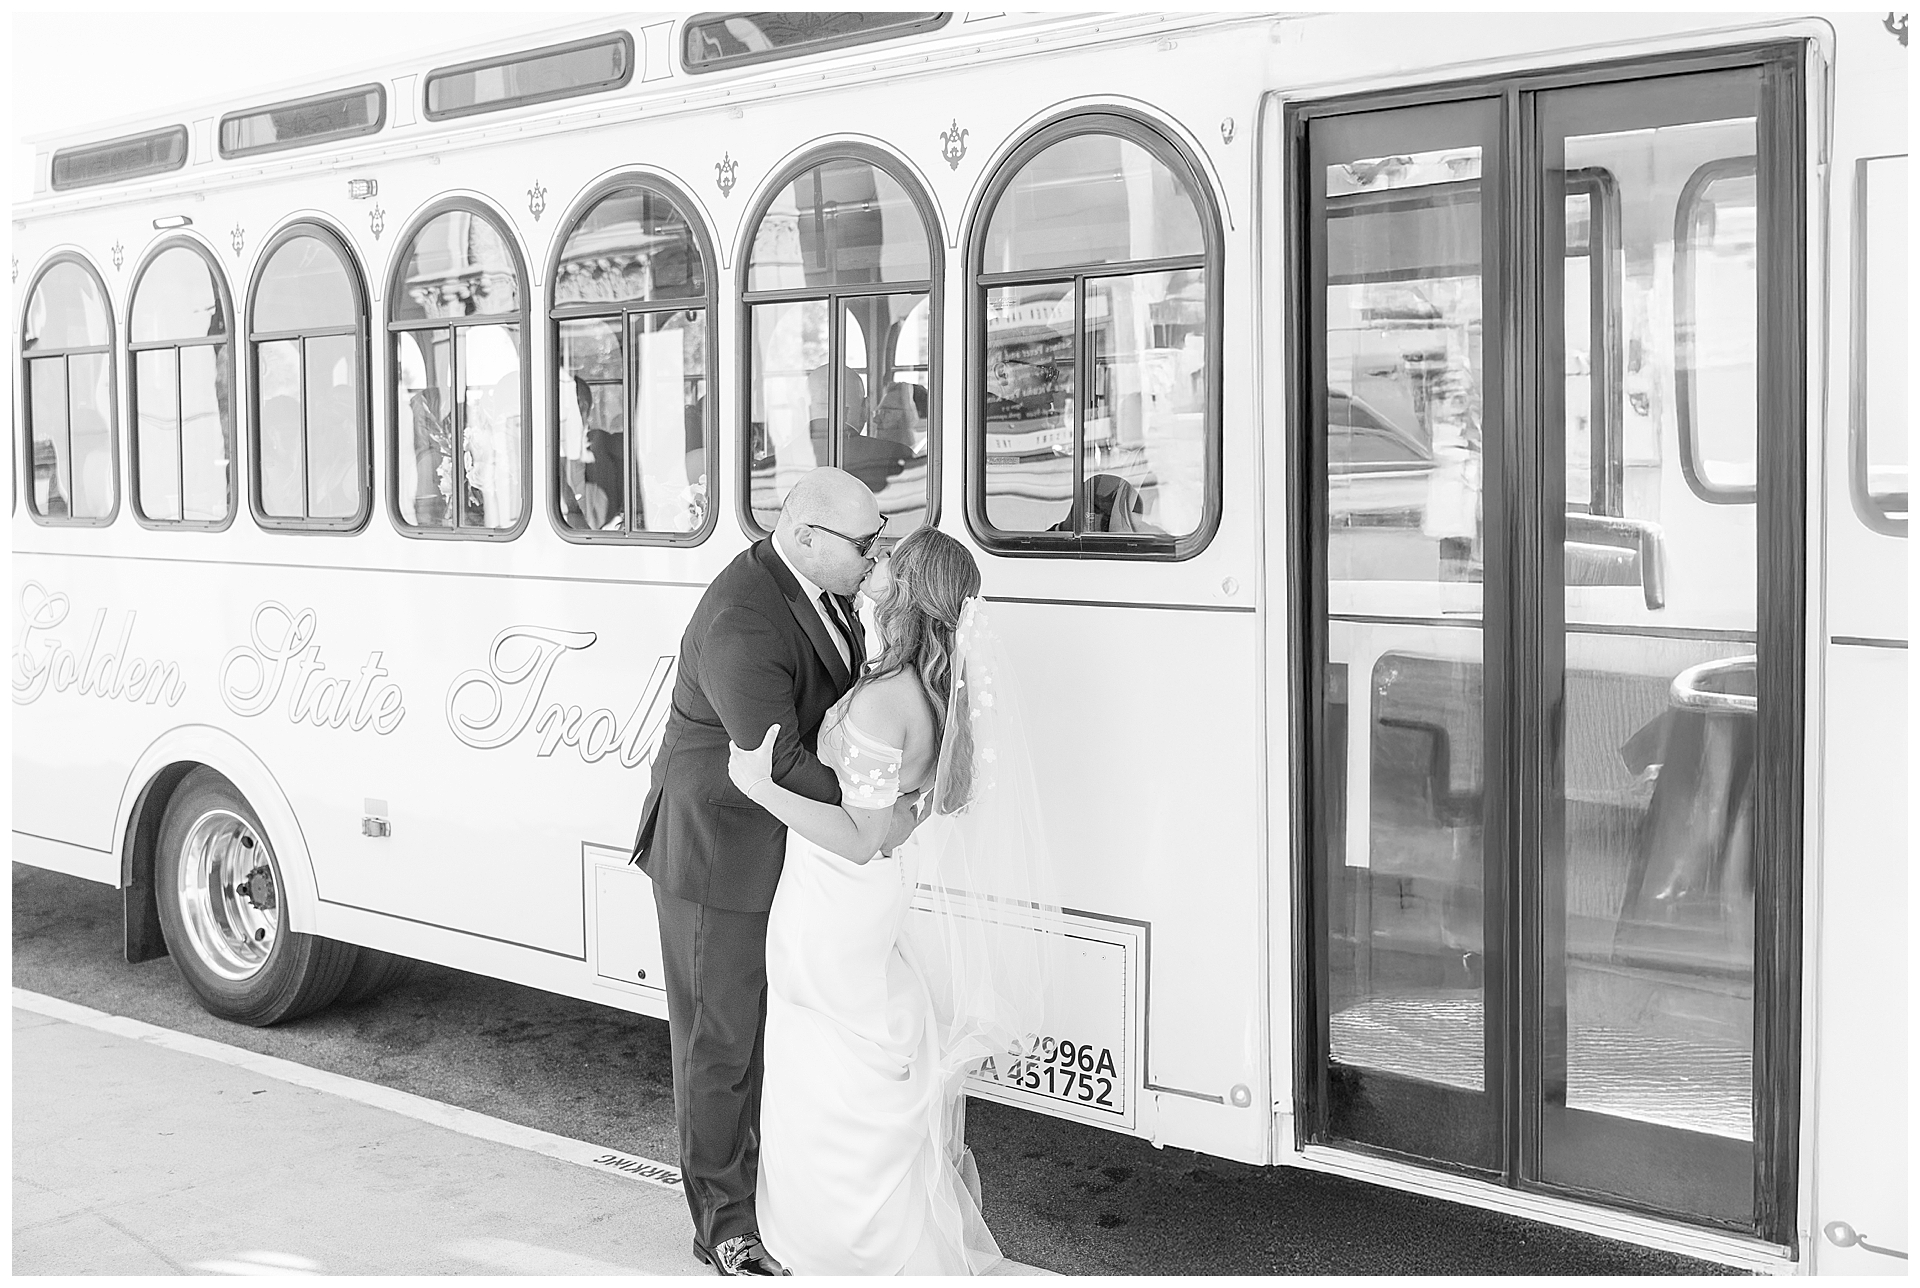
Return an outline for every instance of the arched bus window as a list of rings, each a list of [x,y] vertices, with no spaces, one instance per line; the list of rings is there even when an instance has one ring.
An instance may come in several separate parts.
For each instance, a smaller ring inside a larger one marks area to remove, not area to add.
[[[968,492],[969,525],[987,548],[1090,556],[1186,558],[1203,548],[1217,524],[1220,504],[1220,345],[1222,234],[1205,185],[1187,154],[1148,124],[1128,116],[1102,113],[1068,117],[1040,129],[1011,153],[991,178],[972,236],[974,424]]]
[[[388,292],[391,388],[390,499],[395,522],[404,533],[417,536],[512,537],[524,527],[529,512],[530,426],[526,381],[525,272],[517,247],[489,213],[471,201],[450,201],[429,210],[402,244]]]
[[[551,277],[554,368],[551,411],[554,426],[555,524],[569,541],[697,544],[713,529],[713,509],[708,473],[712,437],[715,361],[710,330],[715,288],[708,243],[689,199],[657,180],[625,176],[588,195],[563,238]]]
[[[145,526],[224,529],[234,515],[235,463],[232,310],[226,284],[212,256],[196,242],[182,238],[163,243],[135,273],[129,309],[133,504],[136,519]]]
[[[936,518],[937,476],[929,467],[938,439],[939,384],[935,362],[941,331],[941,249],[934,212],[924,192],[899,163],[876,149],[840,144],[828,153],[804,158],[777,179],[747,226],[752,230],[744,281],[747,437],[743,522],[750,532],[770,532],[793,481],[814,465],[835,465],[857,476],[877,495],[889,535],[900,535]]]
[[[76,255],[62,253],[41,270],[29,287],[22,329],[28,461],[24,468],[30,514],[39,522],[94,526],[110,524],[117,513],[118,475],[115,397],[113,391],[113,319],[106,289],[92,266]]]
[[[281,230],[265,248],[249,301],[250,420],[251,458],[250,501],[258,523],[269,528],[351,532],[363,527],[370,510],[365,291],[350,252],[336,233],[316,223],[298,223]]]

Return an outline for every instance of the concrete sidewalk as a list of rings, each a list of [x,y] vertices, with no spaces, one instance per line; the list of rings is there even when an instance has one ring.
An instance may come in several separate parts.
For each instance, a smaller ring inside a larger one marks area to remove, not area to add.
[[[13,1023],[13,1274],[712,1274],[690,1253],[691,1223],[673,1170],[394,1091],[17,992]],[[1009,1262],[1001,1273],[1035,1273]]]

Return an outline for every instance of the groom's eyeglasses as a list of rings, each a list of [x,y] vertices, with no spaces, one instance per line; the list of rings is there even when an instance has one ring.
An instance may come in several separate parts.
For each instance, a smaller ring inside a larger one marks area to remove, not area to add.
[[[849,543],[860,557],[864,559],[871,558],[875,546],[881,541],[885,528],[876,531],[864,537],[853,537],[821,524],[816,523],[808,525],[818,530],[827,532]]]

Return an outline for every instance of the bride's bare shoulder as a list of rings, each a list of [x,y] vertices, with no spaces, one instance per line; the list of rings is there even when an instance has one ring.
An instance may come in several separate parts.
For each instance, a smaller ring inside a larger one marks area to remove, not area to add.
[[[864,685],[855,693],[850,706],[850,714],[863,730],[893,746],[908,749],[920,739],[930,737],[934,723],[934,716],[918,677],[909,671],[903,671]]]

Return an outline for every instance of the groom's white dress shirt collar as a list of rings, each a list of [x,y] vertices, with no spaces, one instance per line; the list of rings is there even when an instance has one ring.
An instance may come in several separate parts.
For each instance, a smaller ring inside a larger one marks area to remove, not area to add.
[[[802,573],[784,548],[781,537],[776,533],[770,539],[779,557],[798,582],[802,591],[827,630],[828,637],[832,641],[844,664],[851,670],[851,657],[848,645],[838,625],[828,616],[826,607],[821,601],[822,589]]]

